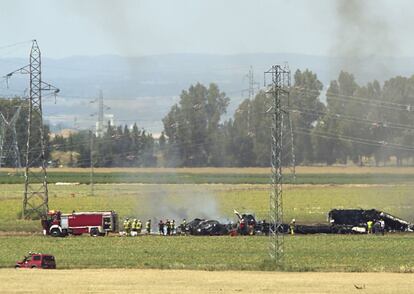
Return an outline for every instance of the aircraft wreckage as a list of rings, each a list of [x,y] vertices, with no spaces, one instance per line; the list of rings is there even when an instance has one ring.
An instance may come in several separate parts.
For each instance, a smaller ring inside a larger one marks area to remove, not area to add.
[[[385,212],[374,209],[365,210],[363,209],[333,209],[328,214],[328,223],[308,225],[294,224],[283,223],[280,227],[281,233],[290,233],[290,228],[294,228],[294,233],[299,234],[365,234],[369,232],[369,222],[371,222],[373,229],[372,233],[385,232],[414,232],[414,224]],[[193,235],[268,235],[273,225],[265,220],[257,221],[253,213],[245,213],[241,214],[237,211],[233,211],[239,220],[234,223],[222,223],[217,220],[209,220],[196,218],[184,226],[179,228],[179,233]],[[381,223],[384,228],[380,228]]]

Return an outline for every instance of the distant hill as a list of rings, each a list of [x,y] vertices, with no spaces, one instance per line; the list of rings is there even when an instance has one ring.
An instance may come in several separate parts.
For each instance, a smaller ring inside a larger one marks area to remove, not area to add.
[[[362,59],[351,59],[293,54],[280,54],[259,53],[255,54],[223,55],[193,54],[177,54],[159,55],[129,58],[109,55],[91,57],[87,56],[80,56],[58,59],[43,58],[43,79],[61,89],[56,105],[51,97],[45,98],[44,103],[45,116],[56,129],[77,126],[82,128],[91,127],[94,123],[97,104],[90,103],[97,95],[99,89],[103,89],[106,106],[111,107],[105,112],[114,114],[116,123],[131,123],[135,121],[140,125],[158,134],[162,129],[161,119],[177,99],[182,90],[197,82],[207,84],[211,82],[217,83],[232,99],[229,109],[229,116],[244,98],[241,91],[248,87],[247,75],[250,66],[253,66],[256,81],[263,87],[263,72],[272,65],[287,62],[292,70],[308,68],[316,73],[326,87],[332,79],[337,77],[340,70],[345,69],[355,74],[359,82],[363,83],[376,79],[382,81],[396,75],[411,76],[414,72],[414,58],[370,57]],[[8,97],[15,95],[23,95],[28,81],[17,75],[10,80],[8,90],[4,81],[0,86],[0,95]],[[16,58],[0,59],[0,76],[27,64],[27,60]]]

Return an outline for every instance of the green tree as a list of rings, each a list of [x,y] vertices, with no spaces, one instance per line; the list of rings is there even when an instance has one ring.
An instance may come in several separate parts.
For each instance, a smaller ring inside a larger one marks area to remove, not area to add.
[[[314,161],[314,153],[315,153],[311,139],[310,132],[314,127],[316,122],[322,117],[326,110],[325,106],[319,99],[321,91],[323,87],[322,83],[318,80],[317,75],[308,70],[303,71],[297,70],[294,75],[294,83],[290,93],[290,101],[289,105],[291,118],[294,132],[294,141],[296,162],[297,164],[306,163],[310,163]]]
[[[168,138],[168,149],[166,153],[166,157],[170,165],[177,166],[200,166],[209,165],[217,163],[221,155],[217,151],[217,138],[219,138],[219,129],[221,117],[225,112],[229,101],[225,94],[219,91],[218,87],[214,84],[210,84],[208,88],[201,84],[197,83],[196,85],[192,85],[188,90],[181,93],[179,103],[174,105],[163,121],[165,134]]]

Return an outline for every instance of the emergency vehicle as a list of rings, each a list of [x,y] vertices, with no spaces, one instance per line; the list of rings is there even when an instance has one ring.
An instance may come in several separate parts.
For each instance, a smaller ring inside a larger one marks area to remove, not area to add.
[[[56,269],[56,262],[54,256],[49,254],[35,253],[29,252],[29,255],[24,257],[25,258],[21,261],[17,261],[15,265],[15,268],[22,268],[41,269]]]
[[[50,235],[54,237],[63,237],[70,234],[75,235],[89,234],[92,236],[104,236],[110,232],[118,232],[118,217],[115,211],[80,212],[73,212],[69,214],[65,214],[58,211],[49,211],[46,218],[42,220],[43,234],[46,235]]]

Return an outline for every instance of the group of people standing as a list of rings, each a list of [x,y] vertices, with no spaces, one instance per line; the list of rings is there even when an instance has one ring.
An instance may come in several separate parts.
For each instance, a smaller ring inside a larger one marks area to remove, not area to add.
[[[145,224],[145,228],[143,228],[143,223],[138,219],[132,219],[126,218],[123,223],[124,231],[123,235],[130,236],[135,236],[142,233],[149,234],[151,233],[151,219],[148,219]],[[164,221],[161,219],[158,224],[159,235],[177,235],[177,229],[175,220],[170,220],[168,219]],[[182,223],[181,223],[179,232],[185,232],[186,223],[186,219],[183,219]]]
[[[375,221],[369,220],[367,223],[367,233],[370,234],[380,234],[384,235],[385,233],[385,221],[382,219],[380,219]]]
[[[158,228],[160,236],[161,235],[173,235],[177,234],[177,230],[175,221],[174,219],[172,220],[167,219],[165,222],[161,219],[158,224]],[[186,221],[184,218],[183,221],[181,225],[179,226],[184,227],[185,227],[186,223]]]
[[[127,236],[134,236],[142,233],[143,229],[143,223],[138,219],[132,219],[126,218],[123,223],[124,231]],[[148,219],[146,223],[145,224],[145,233],[150,235],[151,231],[151,219]]]

